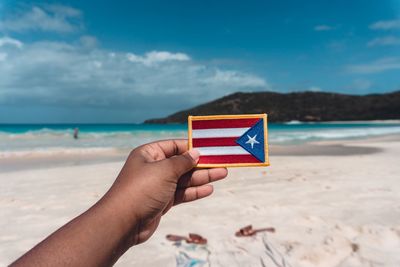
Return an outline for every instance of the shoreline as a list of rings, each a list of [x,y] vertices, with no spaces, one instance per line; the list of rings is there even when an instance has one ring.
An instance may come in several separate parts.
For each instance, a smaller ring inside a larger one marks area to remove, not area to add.
[[[291,123],[310,124],[319,124],[317,123],[326,124],[359,124],[368,123],[385,124],[385,123],[389,124],[393,123],[394,124],[398,124],[400,123],[400,119],[392,119],[388,120],[362,120],[346,121],[342,121],[338,120],[334,121],[322,121],[318,122],[310,121],[297,121],[295,120],[287,122],[271,122],[274,123],[291,124]]]
[[[110,123],[82,123],[67,122],[63,123],[0,123],[0,126],[6,126],[11,125],[9,126],[28,125],[82,125],[140,125],[147,124],[154,125],[154,123],[136,122],[126,122],[114,123],[116,122]],[[396,123],[400,123],[400,119],[393,119],[381,120],[377,119],[379,120],[345,120],[323,121],[302,121],[294,120],[286,122],[282,121],[283,122],[271,122],[274,123],[286,123],[290,122],[311,123],[361,123],[366,122],[379,123],[383,122],[392,123],[390,122]],[[178,123],[167,123],[166,124],[170,125],[175,125]],[[159,125],[166,125],[164,124],[166,123],[160,123]],[[186,123],[181,123],[184,124]]]
[[[49,151],[45,150],[41,151],[32,151],[19,153],[17,152],[7,157],[0,157],[0,173],[13,172],[73,166],[79,166],[101,164],[112,162],[120,162],[125,160],[131,149],[103,148],[97,149],[89,148],[86,150],[83,148],[69,148],[68,151],[63,150]],[[400,141],[400,136],[392,134],[387,135],[350,139],[331,140],[307,142],[299,144],[282,144],[269,146],[269,157],[300,156],[311,157],[314,156],[344,156],[367,155],[384,152],[381,148],[374,146],[375,142],[389,142]]]

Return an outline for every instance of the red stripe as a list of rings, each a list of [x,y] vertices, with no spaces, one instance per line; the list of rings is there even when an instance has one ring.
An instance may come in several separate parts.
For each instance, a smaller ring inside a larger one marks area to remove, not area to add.
[[[236,142],[236,140],[240,137],[224,137],[220,138],[198,138],[192,139],[192,140],[193,147],[202,147],[221,146],[235,146],[239,145]]]
[[[212,155],[210,156],[200,156],[199,163],[202,164],[216,164],[235,163],[262,163],[258,159],[251,155]]]
[[[249,119],[227,119],[205,120],[193,120],[192,123],[192,129],[211,129],[218,128],[216,129],[227,128],[238,128],[251,127],[256,123],[262,118],[253,118]]]

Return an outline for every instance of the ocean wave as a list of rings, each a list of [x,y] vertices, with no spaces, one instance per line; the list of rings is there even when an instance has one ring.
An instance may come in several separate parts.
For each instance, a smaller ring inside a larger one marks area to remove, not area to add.
[[[179,135],[186,134],[186,131],[170,131],[166,130],[162,131],[153,131],[137,130],[135,131],[115,131],[83,132],[79,132],[79,138],[86,139],[106,138],[131,137],[153,136],[156,135],[160,136],[167,135]],[[74,129],[57,130],[44,128],[39,130],[32,130],[20,133],[13,133],[2,131],[0,131],[0,138],[17,139],[26,139],[49,138],[69,138],[73,137]]]
[[[42,151],[39,153],[47,153],[46,148],[52,151],[61,148],[91,149],[102,148],[112,148],[131,149],[142,144],[162,139],[182,138],[186,138],[186,132],[180,131],[156,131],[152,132],[148,131],[136,131],[130,132],[126,131],[106,132],[81,132],[78,139],[73,139],[73,132],[62,131],[49,129],[43,129],[39,131],[31,131],[23,133],[0,133],[0,152],[2,152],[4,157],[10,154],[7,152],[17,152],[21,154],[26,153],[22,151]]]
[[[291,120],[293,121],[286,122],[283,124],[290,125],[297,124],[301,124],[304,123],[297,120]]]
[[[269,140],[272,142],[282,143],[289,142],[310,141],[325,140],[346,139],[367,137],[394,134],[400,134],[400,127],[373,127],[369,128],[365,127],[366,128],[350,129],[335,129],[315,131],[302,131],[286,132],[282,131],[274,135],[270,134]]]
[[[187,132],[181,129],[177,130],[160,129],[151,131],[147,130],[121,131],[91,131],[81,132],[77,140],[73,138],[73,128],[63,129],[54,129],[45,128],[41,129],[18,133],[0,132],[0,158],[33,155],[31,154],[49,155],[59,153],[91,153],[94,151],[100,151],[112,149],[132,149],[140,145],[154,141],[164,139],[187,138]],[[323,140],[350,139],[392,134],[400,134],[400,125],[383,126],[379,125],[344,126],[336,125],[314,124],[304,127],[296,123],[293,125],[272,125],[269,129],[269,142],[272,144],[290,144]]]
[[[46,157],[56,155],[90,155],[90,154],[94,155],[98,155],[100,153],[117,153],[118,149],[111,147],[94,147],[90,148],[64,147],[49,147],[47,148],[38,148],[27,150],[5,151],[0,151],[0,158],[10,158],[33,157]]]

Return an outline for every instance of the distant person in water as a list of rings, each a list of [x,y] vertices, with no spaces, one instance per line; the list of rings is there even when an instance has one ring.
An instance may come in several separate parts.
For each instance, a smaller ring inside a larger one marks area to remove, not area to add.
[[[74,139],[78,139],[79,132],[79,128],[75,128],[74,131],[73,135]]]
[[[213,188],[209,183],[223,178],[227,176],[226,168],[194,169],[199,159],[199,152],[195,150],[188,150],[188,140],[166,140],[143,145],[133,150],[130,154],[114,183],[108,191],[96,204],[52,234],[16,261],[11,266],[111,266],[132,246],[147,241],[157,228],[163,215],[173,206],[181,203],[193,201],[211,195]]]

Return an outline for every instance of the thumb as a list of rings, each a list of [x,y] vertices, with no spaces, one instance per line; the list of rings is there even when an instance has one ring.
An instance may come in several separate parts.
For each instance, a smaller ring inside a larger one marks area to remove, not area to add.
[[[166,159],[165,162],[167,168],[177,177],[174,178],[178,179],[184,174],[189,171],[196,166],[200,156],[200,153],[196,150],[192,149],[182,154],[174,156]]]

